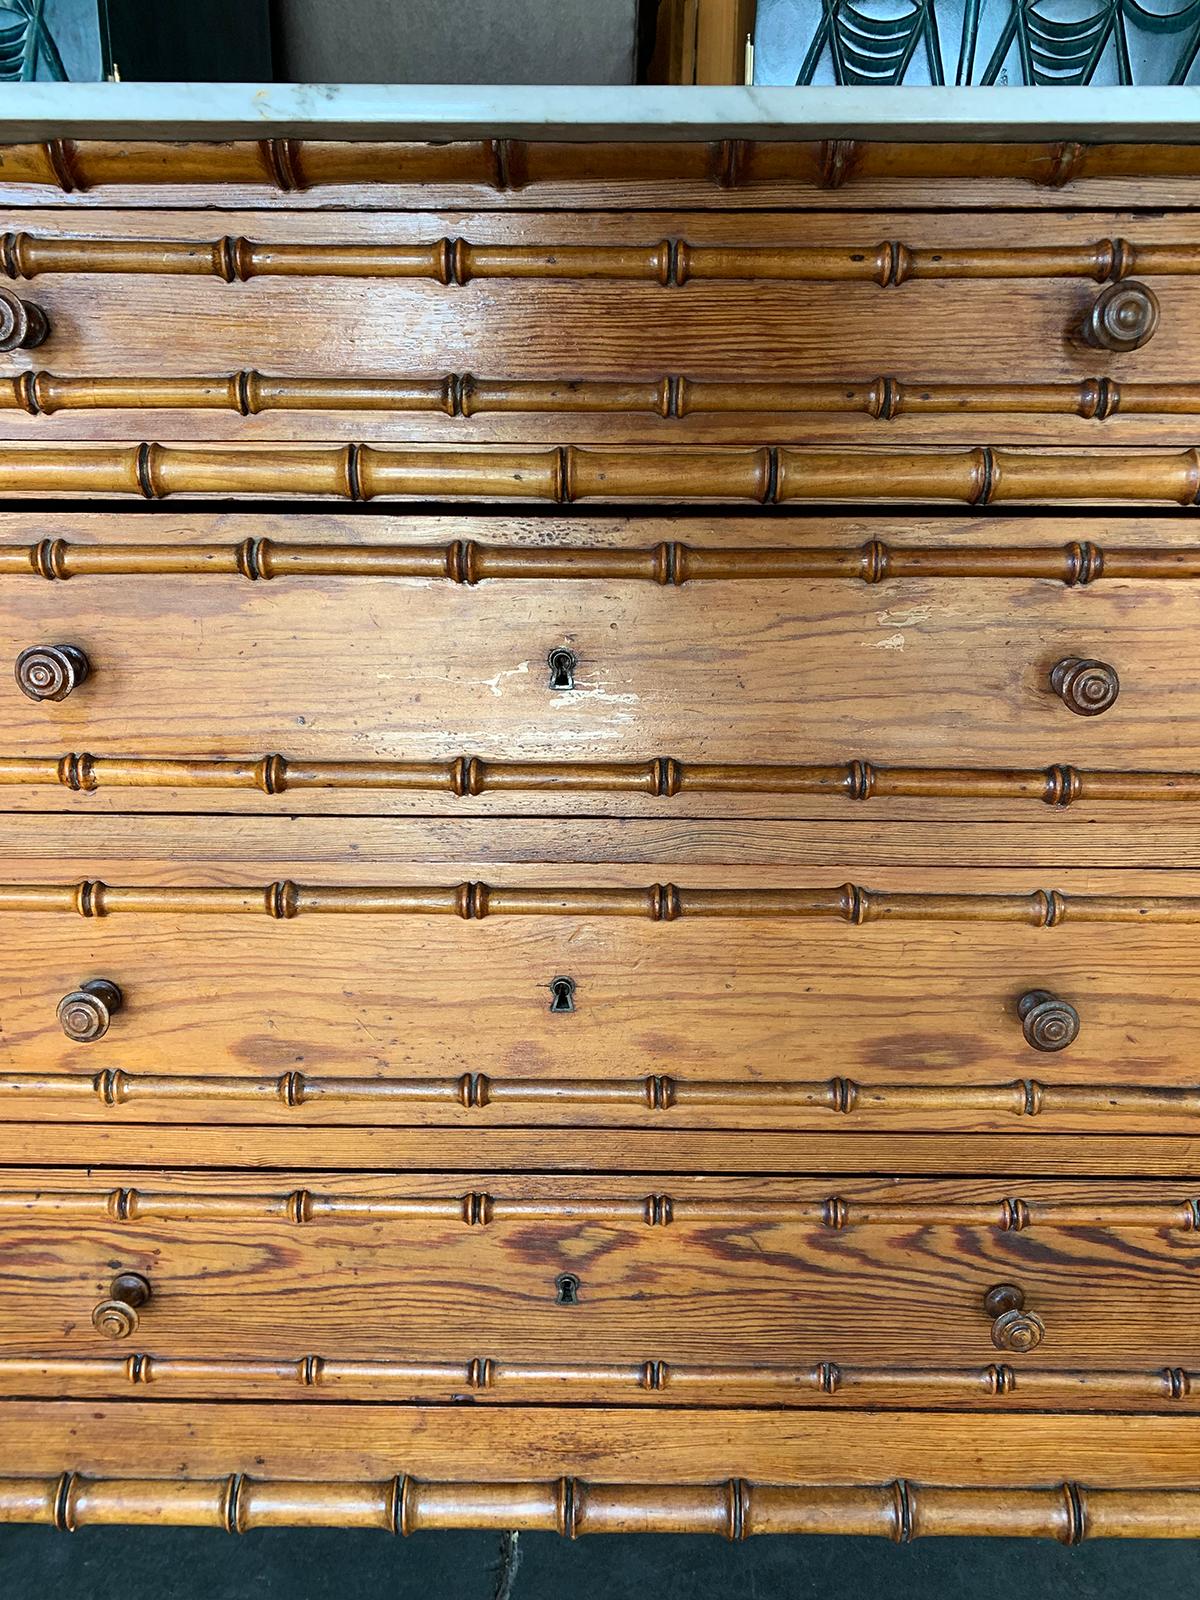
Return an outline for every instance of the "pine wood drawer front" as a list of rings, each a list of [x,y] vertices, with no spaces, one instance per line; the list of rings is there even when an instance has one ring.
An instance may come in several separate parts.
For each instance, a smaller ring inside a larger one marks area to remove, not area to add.
[[[593,796],[631,797],[668,816],[736,795],[758,795],[767,816],[800,797],[882,801],[910,795],[1049,800],[1195,797],[1200,707],[1193,624],[1200,556],[1176,521],[1142,547],[1098,520],[1090,530],[1110,547],[1105,577],[1084,583],[1092,553],[1043,522],[1024,547],[1011,523],[991,545],[987,524],[748,524],[766,548],[738,549],[685,524],[711,570],[725,562],[728,576],[679,584],[647,582],[658,545],[615,548],[576,522],[568,552],[541,541],[534,558],[560,574],[458,584],[450,578],[373,576],[372,559],[444,573],[460,544],[347,545],[323,562],[363,572],[265,582],[193,572],[204,559],[233,566],[239,546],[227,539],[194,557],[178,539],[173,548],[192,576],[122,574],[47,582],[33,574],[42,524],[30,519],[0,581],[0,781],[88,791],[108,787],[287,792],[286,807],[320,806],[334,791],[461,814],[463,800],[499,792],[518,809],[549,793],[560,811]],[[910,551],[910,575],[863,583],[882,531]],[[117,566],[151,566],[173,547],[152,543],[135,556],[105,546]],[[493,524],[458,523],[459,530],[501,547]],[[312,532],[294,523],[292,550],[313,555]],[[614,570],[617,576],[574,577],[572,565]],[[510,541],[510,565],[535,553]],[[1103,778],[1152,770],[1175,778]]]
[[[0,262],[19,301],[45,313],[49,337],[7,359],[0,385],[0,421],[8,438],[540,439],[932,439],[980,442],[979,431],[1034,442],[1192,441],[1200,401],[1200,361],[1185,336],[1200,310],[1200,240],[1193,219],[1099,212],[1040,219],[1034,231],[1025,213],[897,214],[528,213],[296,214],[161,212],[74,213],[45,208],[0,236]],[[1106,335],[1080,331],[1116,296],[1124,310]]]
[[[0,1312],[0,1392],[123,1392],[138,1382],[160,1395],[264,1393],[280,1399],[715,1402],[1099,1406],[1190,1406],[1199,1362],[1194,1318],[1197,1199],[1170,1186],[1030,1183],[1013,1195],[990,1183],[845,1181],[836,1192],[813,1182],[671,1178],[668,1194],[628,1180],[411,1175],[403,1180],[356,1175],[308,1181],[272,1175],[254,1188],[232,1174],[191,1179],[147,1172],[109,1183],[44,1173],[28,1188],[11,1176],[0,1199],[0,1233],[8,1292]],[[1001,1308],[984,1297],[1003,1284],[1010,1287]]]
[[[457,1126],[572,1124],[645,1128],[788,1127],[818,1131],[1193,1132],[1200,1126],[1196,945],[1200,884],[1196,873],[1059,872],[1053,890],[1028,871],[874,868],[868,883],[849,883],[827,871],[693,866],[673,884],[640,866],[489,865],[486,883],[474,863],[320,866],[272,879],[214,863],[198,868],[89,862],[103,877],[0,884],[0,959],[19,977],[4,1005],[0,1083],[2,1112],[13,1119]]]
[[[1191,612],[1200,559],[1191,517],[733,517],[361,517],[330,515],[60,513],[0,517],[0,786],[9,805],[45,807],[427,812],[630,812],[647,816],[795,815],[874,818],[957,807],[1045,820],[1044,808],[1150,801],[1166,818],[1200,794],[1190,724]],[[1053,669],[1088,660],[1099,703]],[[27,688],[66,697],[31,701],[15,682],[18,662]]]

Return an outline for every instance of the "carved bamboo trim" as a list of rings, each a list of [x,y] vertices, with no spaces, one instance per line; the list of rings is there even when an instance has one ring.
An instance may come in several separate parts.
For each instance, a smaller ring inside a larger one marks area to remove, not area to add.
[[[94,544],[49,537],[30,544],[0,544],[0,576],[37,576],[50,581],[89,577],[181,575],[244,578],[253,582],[298,577],[422,578],[469,586],[499,580],[632,580],[676,587],[695,581],[786,581],[792,579],[851,579],[869,584],[909,578],[1034,578],[1083,587],[1104,579],[1194,580],[1200,577],[1200,545],[1159,550],[1075,540],[1059,546],[903,545],[872,538],[859,546],[754,547],[698,546],[672,540],[632,549],[602,545],[490,544],[459,538],[446,543],[318,543],[250,537],[236,543]]]
[[[425,243],[283,241],[259,242],[231,234],[208,240],[72,237],[10,232],[0,235],[0,269],[13,280],[49,274],[120,274],[210,276],[228,284],[260,276],[424,279],[452,288],[480,279],[636,281],[677,289],[693,281],[865,282],[887,289],[914,280],[1087,279],[1102,283],[1138,276],[1200,276],[1200,244],[1181,242],[1137,245],[1119,237],[1078,244],[981,246],[911,246],[896,240],[860,245],[696,245],[680,239],[634,244],[507,244],[446,237]]]
[[[813,1199],[786,1200],[734,1195],[681,1196],[660,1192],[622,1196],[525,1197],[476,1191],[443,1195],[321,1193],[305,1188],[279,1192],[210,1191],[159,1191],[120,1186],[107,1190],[0,1190],[0,1218],[48,1217],[133,1224],[169,1221],[283,1221],[298,1225],[354,1221],[460,1223],[469,1228],[534,1220],[564,1220],[655,1227],[721,1222],[755,1222],[832,1230],[926,1226],[962,1226],[1024,1232],[1034,1228],[1104,1228],[1200,1231],[1200,1196],[1158,1201],[1087,1200],[1010,1196],[981,1200],[845,1198],[836,1194]]]
[[[677,374],[654,379],[485,379],[459,373],[436,377],[274,377],[249,369],[223,375],[78,376],[28,370],[0,381],[0,408],[19,409],[34,417],[63,411],[188,409],[229,411],[244,416],[273,411],[344,411],[436,413],[456,420],[483,414],[627,414],[679,419],[694,415],[781,414],[861,414],[885,422],[907,415],[1036,414],[1104,420],[1118,414],[1200,416],[1200,384],[1125,382],[1099,375],[1071,382],[945,383],[880,376],[870,380],[812,381],[696,380]]]
[[[1152,1370],[1103,1369],[1063,1370],[994,1364],[977,1368],[869,1367],[827,1361],[798,1365],[699,1365],[644,1358],[605,1363],[519,1362],[479,1355],[464,1361],[326,1358],[316,1354],[275,1358],[177,1357],[138,1352],[125,1356],[0,1356],[0,1394],[43,1393],[69,1398],[79,1387],[151,1386],[170,1395],[239,1393],[249,1386],[277,1386],[291,1400],[297,1387],[338,1398],[350,1394],[377,1402],[453,1401],[463,1396],[505,1404],[580,1402],[589,1396],[629,1405],[649,1396],[671,1403],[712,1406],[732,1390],[749,1398],[743,1403],[812,1405],[812,1396],[838,1397],[859,1404],[958,1404],[974,1406],[993,1400],[1029,1405],[1095,1409],[1107,1405],[1194,1405],[1200,1401],[1200,1371],[1170,1366]]]
[[[194,446],[144,442],[128,446],[0,446],[0,494],[133,495],[151,500],[174,495],[310,495],[364,501],[379,498],[539,500],[562,504],[583,500],[742,500],[762,504],[840,500],[883,503],[945,501],[976,506],[1004,502],[1074,501],[1196,504],[1200,499],[1200,450],[1052,453],[985,446],[955,450],[886,450],[724,446],[495,448],[481,446],[417,449],[356,444],[287,448],[276,445]]]
[[[1200,1086],[1046,1082],[1032,1078],[961,1085],[930,1081],[864,1084],[842,1076],[820,1079],[691,1079],[658,1074],[615,1078],[504,1078],[473,1071],[452,1077],[335,1077],[292,1071],[273,1076],[145,1073],[116,1068],[92,1074],[65,1072],[6,1072],[0,1075],[0,1098],[20,1103],[67,1100],[89,1110],[134,1104],[148,1108],[191,1103],[252,1106],[261,1111],[312,1105],[374,1113],[429,1105],[445,1110],[601,1108],[658,1113],[675,1109],[852,1113],[1005,1115],[1023,1116],[1152,1114],[1158,1119],[1200,1117]]]
[[[88,1526],[130,1523],[200,1526],[241,1533],[267,1527],[322,1526],[373,1528],[402,1536],[422,1529],[491,1528],[552,1531],[571,1538],[594,1533],[637,1532],[715,1533],[734,1541],[765,1533],[822,1533],[881,1536],[898,1543],[934,1535],[1046,1537],[1070,1545],[1096,1537],[1196,1537],[1200,1532],[1200,1490],[1174,1486],[1096,1489],[1071,1481],[1039,1487],[935,1486],[904,1480],[866,1484],[757,1484],[737,1477],[716,1483],[594,1483],[567,1476],[540,1482],[433,1481],[400,1474],[381,1480],[289,1480],[251,1477],[239,1471],[214,1479],[97,1477],[66,1470],[59,1475],[0,1478],[0,1523],[33,1523],[69,1531]]]
[[[773,184],[830,190],[878,181],[1013,180],[1053,189],[1078,181],[1200,177],[1200,146],[1164,143],[1089,144],[1082,141],[958,143],[864,141],[851,139],[777,140],[547,142],[504,138],[439,142],[347,141],[277,138],[220,142],[58,139],[0,146],[0,178],[6,184],[48,184],[68,194],[106,185],[220,184],[264,186],[284,194],[342,184],[469,185],[507,194],[540,185],[700,184],[735,192]]]
[[[643,886],[537,887],[466,882],[443,885],[301,885],[287,878],[263,886],[111,885],[95,879],[61,885],[0,883],[0,913],[70,913],[93,919],[113,915],[264,915],[282,921],[304,914],[411,916],[456,916],[472,922],[488,916],[632,917],[667,923],[688,918],[834,919],[856,926],[875,921],[990,922],[1052,929],[1066,922],[1200,924],[1200,895],[1087,895],[1048,889],[1009,893],[881,891],[850,883],[827,887],[694,888],[658,883]]]
[[[59,756],[0,756],[0,785],[32,786],[59,785],[71,791],[91,793],[101,788],[168,788],[249,789],[272,796],[298,790],[367,790],[375,792],[433,792],[462,797],[493,793],[535,792],[618,793],[670,799],[681,794],[839,795],[858,802],[874,798],[1008,798],[1037,800],[1060,809],[1080,801],[1144,801],[1192,803],[1200,799],[1200,771],[1086,770],[1062,763],[1045,768],[889,767],[858,759],[844,763],[805,765],[691,763],[664,756],[623,762],[537,762],[495,761],[464,755],[437,762],[378,760],[298,760],[274,753],[255,758],[125,757],[72,752]]]

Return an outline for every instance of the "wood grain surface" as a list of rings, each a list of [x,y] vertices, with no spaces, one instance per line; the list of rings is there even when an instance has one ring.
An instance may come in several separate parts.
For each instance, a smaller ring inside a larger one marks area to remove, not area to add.
[[[386,1477],[400,1469],[416,1476],[464,1481],[538,1480],[552,1459],[561,1474],[590,1475],[605,1481],[706,1483],[734,1474],[769,1482],[866,1484],[888,1479],[1014,1487],[1070,1481],[1135,1488],[1165,1486],[1194,1489],[1200,1446],[1200,1426],[1189,1416],[966,1416],[875,1410],[865,1437],[862,1415],[758,1408],[689,1413],[687,1429],[664,1432],[661,1414],[648,1408],[529,1407],[517,1420],[509,1408],[232,1404],[180,1405],[153,1400],[81,1403],[13,1400],[0,1407],[0,1440],[6,1460],[33,1474],[128,1473],[131,1458],[143,1472],[209,1478],[237,1471],[294,1479]]]
[[[1161,1373],[1189,1358],[1190,1289],[1195,1270],[1197,1203],[1180,1188],[1027,1183],[1015,1197],[986,1184],[849,1182],[835,1195],[813,1183],[672,1178],[670,1193],[646,1195],[628,1181],[491,1176],[483,1193],[468,1175],[384,1179],[356,1174],[295,1190],[286,1176],[262,1192],[234,1175],[145,1175],[145,1188],[101,1188],[46,1173],[0,1192],[0,1225],[12,1294],[0,1320],[0,1386],[15,1393],[50,1385],[75,1381],[66,1359],[149,1353],[149,1367],[77,1369],[80,1381],[113,1389],[155,1381],[158,1362],[166,1391],[210,1378],[250,1390],[285,1383],[334,1397],[436,1399],[475,1389],[483,1400],[615,1399],[626,1386],[653,1403],[737,1403],[763,1394],[792,1404],[893,1392],[897,1403],[979,1403],[981,1391],[1014,1405],[1090,1406],[1084,1374],[1094,1372],[1107,1404],[1157,1406],[1190,1401],[1192,1378]],[[1028,1357],[997,1354],[982,1297],[993,1282],[1016,1282],[1047,1327],[1044,1343]],[[128,1344],[102,1339],[90,1325],[91,1308],[107,1294],[114,1263],[148,1278],[154,1291]],[[577,1304],[556,1304],[556,1282],[566,1272],[577,1282]],[[268,1359],[276,1371],[214,1367]],[[172,1373],[175,1358],[199,1363]]]
[[[826,1174],[840,1182],[851,1175],[888,1170],[936,1177],[948,1172],[993,1176],[1011,1191],[1026,1177],[1173,1179],[1191,1187],[1198,1162],[1196,1138],[1165,1130],[1153,1135],[1081,1135],[1068,1139],[1045,1133],[990,1134],[764,1130],[600,1129],[490,1127],[483,1139],[471,1128],[204,1125],[0,1122],[0,1168],[23,1168],[32,1162],[88,1167],[102,1181],[110,1168],[125,1168],[145,1157],[148,1138],[160,1163],[197,1170],[235,1166],[248,1176],[289,1167],[304,1171],[310,1184],[315,1174],[360,1169],[398,1174],[435,1167],[450,1171],[474,1160],[476,1173],[506,1172],[638,1174],[660,1187],[671,1173],[735,1175]]]
[[[954,920],[926,920],[847,927],[842,921],[655,922],[583,913],[471,921],[435,916],[271,919],[174,915],[180,865],[169,859],[139,862],[141,877],[162,883],[162,911],[96,920],[8,913],[0,932],[22,977],[2,1020],[7,1115],[188,1119],[196,1114],[238,1120],[607,1121],[769,1127],[785,1105],[791,1125],[827,1128],[832,1112],[850,1113],[855,1126],[987,1128],[1193,1129],[1199,1109],[1190,1071],[1195,1039],[1188,926],[1072,923],[1050,928]],[[118,982],[126,1001],[104,1038],[83,1046],[64,1039],[54,1015],[59,999],[97,975]],[[1082,1018],[1079,1040],[1056,1056],[1032,1051],[1023,1036],[1016,1003],[1030,989],[1046,989],[1073,1003]],[[1131,894],[1162,887],[1155,874],[1063,873],[1064,893]],[[949,870],[878,868],[873,877],[898,894],[940,894],[960,880]],[[770,868],[693,867],[695,885],[742,886],[752,903],[775,882]],[[970,883],[1002,897],[1025,883],[1019,871],[973,868]],[[488,864],[491,879],[560,883],[561,868]],[[640,867],[588,867],[589,880],[615,888],[643,877]],[[576,981],[575,1012],[552,1013],[550,980],[561,974]],[[330,863],[329,876],[374,880],[375,862]],[[425,882],[428,867],[391,861],[395,882]],[[213,852],[204,876],[215,885],[235,874]],[[1196,875],[1178,871],[1168,881],[1176,896],[1197,889]],[[352,837],[343,836],[342,862],[354,858]]]
[[[868,517],[706,518],[698,525],[659,518],[506,517],[486,520],[303,515],[255,514],[10,514],[0,521],[0,614],[7,615],[12,656],[47,628],[90,645],[96,677],[67,702],[34,706],[12,688],[0,698],[25,737],[7,739],[8,808],[280,810],[280,800],[260,793],[267,754],[283,755],[288,810],[503,812],[573,811],[669,816],[762,814],[844,818],[857,812],[857,761],[877,769],[865,810],[874,818],[929,814],[1020,818],[1058,827],[1040,800],[1058,796],[1091,818],[1095,793],[1148,796],[1138,820],[1200,812],[1186,797],[1190,755],[1171,695],[1153,772],[1138,784],[1134,754],[1103,731],[1146,713],[1145,681],[1175,667],[1155,647],[1157,598],[1187,608],[1195,546],[1187,517],[1050,518],[907,516],[886,531]],[[1072,717],[1030,668],[1014,683],[1006,661],[992,689],[1026,730],[1045,723],[1045,742],[1028,747],[1021,731],[1001,740],[980,696],[977,744],[965,746],[959,682],[940,709],[945,733],[910,782],[925,799],[905,799],[884,769],[892,756],[912,764],[913,707],[887,744],[873,706],[846,705],[845,653],[889,669],[869,677],[876,704],[901,708],[905,657],[927,640],[909,697],[932,708],[941,627],[962,622],[953,644],[971,657],[968,686],[990,662],[975,649],[974,610],[1002,621],[1009,640],[1017,602],[1040,616],[1026,650],[1048,668],[1055,644],[1087,654],[1120,616],[1145,617],[1142,687],[1122,661],[1122,700],[1100,720]],[[294,701],[297,617],[322,628],[311,599],[329,589],[337,598],[336,628],[391,654],[391,602],[431,609],[423,662],[408,662],[410,631],[399,634],[404,665],[422,674],[419,694],[398,713],[393,665],[381,658],[369,728],[358,726],[365,691],[356,654],[347,658],[344,729],[327,741],[304,707],[260,703],[261,671]],[[555,636],[583,657],[576,693],[550,694],[528,652],[484,678],[470,721],[440,723],[458,687],[435,667],[464,621],[483,627],[499,615],[508,633],[546,617],[544,656]],[[695,646],[726,610],[709,602],[725,591],[743,617],[763,618],[763,596],[776,607],[762,641],[763,673],[772,675],[763,734],[745,716],[741,645],[731,618],[726,649]],[[160,679],[199,673],[202,690],[152,737],[143,651],[156,610],[164,610]],[[454,757],[548,762],[535,787],[452,796]],[[751,773],[745,795],[725,776],[714,794],[697,787],[695,766],[730,756],[766,768],[825,761],[837,769],[807,781]],[[212,693],[236,718],[254,695],[254,726],[235,741],[195,740],[194,712]],[[830,673],[817,676],[805,644],[814,591],[837,608],[824,628],[862,628],[861,636],[829,633]],[[171,768],[150,768],[153,785],[112,792],[108,777],[136,752],[187,761],[174,788]],[[118,683],[103,671],[112,636],[127,656],[126,721],[101,716]],[[645,635],[650,686],[633,662],[610,684],[613,635]],[[650,794],[652,758],[683,762],[685,794]],[[710,668],[721,671],[739,712],[718,726],[711,716]],[[694,679],[694,743],[680,744],[678,685]],[[295,775],[311,762],[330,761],[348,792],[325,787],[331,776],[313,771],[314,788],[297,789]],[[585,769],[629,751],[630,776],[604,780]],[[252,632],[261,616],[287,655],[276,666]],[[245,636],[229,650],[210,650],[213,630],[240,627]],[[372,762],[414,763],[411,791]],[[591,625],[597,601],[612,609],[617,628]],[[97,758],[89,771],[64,760],[70,752]],[[603,653],[593,665],[579,646],[592,639]],[[195,777],[240,787],[211,794]],[[420,740],[410,737],[410,717],[425,723]],[[583,763],[575,782],[555,770]],[[469,740],[492,725],[493,743]],[[100,787],[74,800],[71,785]]]
[[[1192,963],[1189,926],[1065,923],[1052,927],[927,920],[908,922],[652,920],[609,916],[455,917],[177,917],[168,909],[125,918],[7,913],[0,921],[7,962],[21,974],[1,1016],[7,1116],[141,1122],[147,1115],[186,1122],[197,1115],[278,1123],[424,1120],[492,1127],[515,1119],[771,1128],[785,1105],[791,1126],[991,1129],[1036,1134],[1046,1125],[1180,1134],[1194,1129]],[[546,862],[530,824],[510,825],[520,859],[499,861],[496,826],[320,821],[213,823],[98,818],[0,826],[0,858],[6,883],[45,873],[45,861],[94,881],[130,869],[170,907],[178,883],[230,884],[292,872],[341,885],[474,881],[642,886],[680,845],[673,825],[577,826],[571,840],[543,824]],[[1047,857],[1033,850],[1026,872],[984,855],[965,868],[889,866],[890,835],[840,830],[841,861],[820,825],[805,831],[765,827],[760,846],[742,830],[694,835],[687,876],[696,887],[740,885],[752,899],[778,884],[778,868],[752,861],[800,860],[838,895],[860,836],[871,840],[873,884],[904,895],[972,889],[1000,896],[1043,886]],[[60,998],[98,975],[119,983],[126,1003],[103,1038],[83,1046],[63,1038],[54,1014]],[[1055,872],[1069,904],[1073,895],[1188,895],[1200,887],[1197,873],[1092,869]],[[1056,1056],[1031,1050],[1023,1036],[1016,1002],[1030,989],[1046,989],[1073,1003],[1082,1018],[1079,1039]],[[565,974],[577,983],[573,1013],[552,1013],[550,980]],[[647,1083],[672,1082],[670,1105],[647,1102]],[[480,861],[456,855],[466,837],[488,848]],[[927,839],[919,859],[936,861],[939,848]]]
[[[0,593],[0,636],[11,662],[28,645],[70,642],[85,650],[93,670],[88,682],[61,704],[31,703],[11,680],[0,691],[0,754],[56,760],[68,750],[103,756],[235,756],[243,760],[445,762],[471,754],[494,762],[596,762],[670,757],[688,763],[835,763],[1038,768],[1067,763],[1080,769],[1191,771],[1200,766],[1190,674],[1192,582],[1113,577],[1079,588],[1036,577],[899,577],[868,585],[846,578],[784,578],[729,584],[718,607],[705,583],[666,588],[614,579],[495,581],[470,588],[431,578],[335,577],[253,585],[238,577],[176,581],[134,576],[73,578],[65,585],[9,578]],[[1070,656],[1099,657],[1118,670],[1121,699],[1100,718],[1074,717],[1050,687],[1051,666]],[[578,658],[573,691],[551,692],[548,652],[563,646]],[[458,798],[430,795],[422,807],[462,809]],[[224,709],[214,729],[210,707]]]
[[[1021,212],[912,213],[646,212],[620,216],[599,213],[443,211],[222,215],[229,239],[250,238],[279,266],[341,248],[360,272],[382,251],[440,274],[439,239],[468,239],[475,248],[474,271],[500,269],[508,251],[531,277],[481,277],[457,286],[415,277],[256,277],[229,285],[212,276],[212,221],[198,213],[48,211],[29,219],[44,260],[58,247],[64,264],[89,237],[103,242],[79,264],[143,240],[177,241],[182,264],[208,278],[116,272],[96,280],[72,271],[35,277],[17,292],[45,310],[52,330],[43,347],[11,356],[5,377],[44,370],[74,380],[119,379],[140,398],[136,429],[123,411],[58,411],[48,416],[0,406],[0,437],[16,441],[144,437],[162,440],[359,440],[365,442],[879,442],[975,443],[982,432],[996,443],[1193,443],[1179,388],[1200,383],[1200,370],[1180,332],[1193,320],[1200,284],[1184,274],[1200,250],[1190,217],[1103,212],[1046,218],[1034,242]],[[484,385],[548,385],[547,412],[471,408],[472,416],[391,406],[384,389],[365,412],[312,392],[311,409],[242,415],[155,403],[156,387],[182,377],[217,379],[246,368],[274,380],[339,380],[352,396],[363,379],[441,386],[447,373],[466,375]],[[571,384],[615,383],[634,394],[670,374],[692,385],[768,383],[864,391],[886,376],[914,397],[914,406],[794,410],[769,391],[736,390],[742,410],[696,410],[677,417],[616,410],[580,411]],[[1086,349],[1075,333],[1099,292],[1096,279],[1127,268],[1149,272],[1162,309],[1161,328],[1143,349],[1117,356]],[[1047,270],[1083,273],[1083,277],[915,279],[880,291],[880,241],[887,241],[888,261],[924,262],[933,271]],[[695,270],[680,287],[600,274],[573,280],[544,275],[593,258],[658,278],[683,250],[663,241],[686,241]],[[798,271],[862,273],[863,282],[697,277],[707,259],[712,271]],[[1034,387],[1017,412],[1000,396],[989,417],[989,393],[1013,383]],[[1073,388],[1065,413],[1045,409],[1047,383]],[[9,269],[36,266],[34,245],[9,247]],[[947,386],[948,411],[920,401],[926,385]],[[1081,385],[1109,380],[1108,399],[1080,402]],[[160,268],[162,252],[150,248],[142,264]],[[1113,397],[1130,384],[1128,406],[1113,408]],[[882,425],[871,410],[899,412]]]

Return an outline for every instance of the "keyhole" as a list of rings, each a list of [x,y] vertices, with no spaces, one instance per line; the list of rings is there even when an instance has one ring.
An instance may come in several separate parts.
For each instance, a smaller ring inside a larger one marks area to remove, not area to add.
[[[569,1013],[575,1011],[575,980],[567,976],[559,976],[552,979],[549,985],[552,997],[549,1009],[553,1013]]]
[[[550,670],[549,688],[554,691],[569,691],[575,689],[574,674],[578,664],[578,659],[574,652],[564,647],[557,647],[549,652],[547,659]]]
[[[580,1283],[578,1277],[569,1273],[565,1273],[558,1276],[556,1280],[556,1302],[561,1305],[577,1305]]]

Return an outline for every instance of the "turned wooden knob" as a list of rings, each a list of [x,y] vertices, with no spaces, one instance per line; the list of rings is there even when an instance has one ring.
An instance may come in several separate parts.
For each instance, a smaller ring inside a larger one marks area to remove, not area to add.
[[[94,1328],[108,1338],[117,1339],[129,1337],[139,1326],[139,1310],[149,1302],[152,1293],[150,1283],[143,1275],[133,1272],[121,1272],[113,1278],[109,1287],[109,1298],[100,1302],[93,1310],[92,1321]]]
[[[16,682],[24,694],[35,701],[62,701],[89,676],[91,668],[87,655],[79,647],[67,644],[33,646],[21,651],[15,662]]]
[[[1159,303],[1153,291],[1146,285],[1135,281],[1124,281],[1108,285],[1099,295],[1077,330],[1081,342],[1090,347],[1117,353],[1135,350],[1147,343],[1157,329],[1160,312]]]
[[[1099,660],[1071,657],[1059,661],[1051,670],[1050,685],[1070,711],[1081,716],[1095,716],[1107,711],[1117,700],[1120,688],[1119,678],[1115,668]]]
[[[1014,1353],[1025,1353],[1039,1347],[1045,1335],[1045,1327],[1041,1318],[1035,1313],[1026,1310],[1024,1291],[1014,1284],[999,1284],[986,1291],[983,1302],[985,1314],[993,1320],[991,1334],[993,1343],[997,1348]]]
[[[23,348],[33,348],[43,343],[49,333],[49,322],[43,310],[35,304],[21,299],[7,289],[0,287],[0,352],[8,352]]]
[[[1032,1048],[1045,1052],[1061,1051],[1071,1045],[1078,1035],[1080,1024],[1079,1014],[1072,1005],[1047,991],[1033,990],[1021,995],[1017,1008],[1026,1041]]]
[[[86,981],[61,999],[57,1007],[57,1017],[65,1036],[77,1042],[90,1042],[100,1038],[107,1032],[112,1016],[121,1009],[123,1002],[122,992],[117,984],[107,979],[99,978]]]

